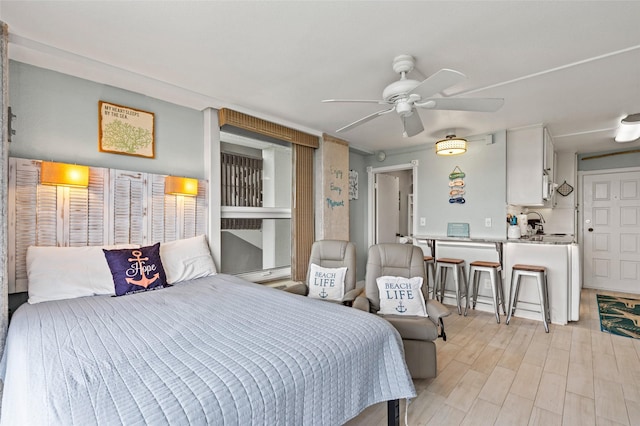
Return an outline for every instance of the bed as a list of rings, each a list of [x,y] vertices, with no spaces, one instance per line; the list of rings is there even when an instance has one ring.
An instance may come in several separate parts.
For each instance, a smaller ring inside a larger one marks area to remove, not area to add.
[[[245,281],[234,276],[219,274],[182,282],[160,290],[115,297],[106,295],[51,301],[21,306],[13,315],[0,368],[4,389],[0,421],[3,425],[22,424],[114,424],[341,425],[374,403],[415,397],[415,391],[404,361],[401,338],[388,322],[371,314],[331,303],[313,300]]]

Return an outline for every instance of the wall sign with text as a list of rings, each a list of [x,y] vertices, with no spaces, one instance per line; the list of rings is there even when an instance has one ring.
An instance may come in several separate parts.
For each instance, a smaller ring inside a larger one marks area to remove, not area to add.
[[[99,151],[151,158],[155,158],[154,143],[154,113],[115,104],[99,101]]]

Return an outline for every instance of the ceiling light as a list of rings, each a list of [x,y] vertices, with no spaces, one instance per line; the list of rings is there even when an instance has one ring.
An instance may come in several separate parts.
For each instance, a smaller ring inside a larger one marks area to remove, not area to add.
[[[640,113],[629,115],[621,120],[621,123],[617,130],[615,141],[621,143],[634,141],[640,138]]]
[[[436,154],[441,155],[456,155],[465,153],[467,150],[467,143],[466,139],[456,137],[455,135],[447,135],[446,138],[436,142],[435,146]]]

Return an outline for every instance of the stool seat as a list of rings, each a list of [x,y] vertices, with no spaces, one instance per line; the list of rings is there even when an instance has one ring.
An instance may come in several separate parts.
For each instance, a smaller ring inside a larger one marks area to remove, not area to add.
[[[475,261],[470,263],[470,266],[482,267],[489,268],[497,268],[501,269],[501,265],[499,262],[481,261]]]
[[[493,305],[497,323],[500,323],[500,318],[499,307],[501,304],[504,315],[506,312],[504,300],[504,294],[502,284],[502,278],[500,273],[502,266],[500,262],[484,261],[479,261],[470,262],[469,277],[468,281],[471,285],[472,291],[472,307],[475,309],[477,301],[480,279],[480,275],[484,272],[489,274],[491,286]]]
[[[462,314],[461,301],[462,296],[461,283],[464,287],[465,292],[464,296],[466,302],[464,310],[464,315],[467,315],[469,304],[469,289],[465,271],[465,263],[464,259],[450,258],[438,258],[435,263],[436,271],[436,275],[434,287],[433,298],[442,302],[444,298],[444,293],[446,282],[447,273],[448,269],[452,269],[453,275],[453,282],[455,286],[457,308],[459,315]],[[438,290],[440,290],[440,295],[438,299]]]
[[[432,256],[424,256],[424,261],[427,262],[432,261],[434,260]]]
[[[438,263],[455,264],[459,264],[464,263],[464,260],[463,259],[451,258],[438,258],[437,261]]]
[[[550,314],[547,276],[546,267],[538,265],[515,264],[512,268],[511,285],[509,298],[510,304],[508,315],[506,321],[507,326],[511,318],[516,309],[519,293],[521,280],[522,276],[530,276],[535,278],[537,282],[539,299],[541,308],[540,311],[542,315],[543,323],[546,333],[549,333]]]
[[[546,272],[546,268],[542,266],[532,265],[520,264],[516,264],[514,265],[513,265],[512,269],[533,272]]]

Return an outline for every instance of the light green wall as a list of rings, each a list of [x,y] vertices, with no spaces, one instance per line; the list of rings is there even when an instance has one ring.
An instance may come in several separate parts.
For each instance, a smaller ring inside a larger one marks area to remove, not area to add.
[[[357,281],[364,280],[367,254],[367,207],[368,209],[367,176],[365,155],[350,149],[349,156],[349,169],[358,172],[358,187],[359,191],[358,200],[349,200],[349,211],[350,221],[349,226],[350,236],[350,240],[356,244],[357,274]]]
[[[204,179],[203,141],[203,115],[201,111],[183,107],[139,94],[14,61],[10,61],[9,92],[10,106],[17,117],[14,121],[15,134],[10,145],[10,156],[66,162],[102,167],[162,174],[170,174]],[[110,102],[155,113],[155,159],[99,152],[98,147],[98,100]]]
[[[582,154],[578,154],[578,171],[586,171],[611,169],[633,167],[640,167],[640,152],[632,152],[624,154],[614,155],[597,158],[587,159],[590,157],[596,157],[600,155],[614,153],[629,151],[637,151],[638,148],[634,149],[606,151],[594,153]]]

